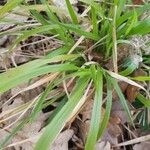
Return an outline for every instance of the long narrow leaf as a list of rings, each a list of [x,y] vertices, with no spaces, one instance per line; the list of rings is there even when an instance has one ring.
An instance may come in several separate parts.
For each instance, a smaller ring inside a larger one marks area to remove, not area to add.
[[[70,64],[59,64],[57,65],[50,65],[38,68],[33,70],[28,73],[23,74],[21,73],[16,76],[13,76],[11,77],[7,80],[2,83],[4,84],[0,84],[0,93],[2,93],[18,85],[19,84],[24,83],[22,82],[28,81],[28,80],[41,75],[48,73],[56,72],[69,71],[77,70],[79,68],[75,66]],[[6,73],[6,75],[5,78],[7,75]]]
[[[137,65],[133,63],[131,63],[126,69],[118,73],[123,76],[127,76],[133,72],[137,67]]]
[[[104,117],[100,126],[100,128],[98,134],[98,138],[96,139],[98,139],[102,136],[104,132],[107,127],[110,115],[112,103],[112,89],[111,82],[109,77],[110,76],[106,77],[107,85],[107,95],[106,110],[104,116]]]
[[[103,78],[102,71],[98,68],[96,76],[96,85],[95,89],[96,87],[94,102],[93,106],[92,115],[90,126],[90,127],[86,143],[85,148],[85,150],[94,150],[95,148],[95,146],[97,139],[99,128],[100,123],[101,119],[101,111],[102,103],[102,99],[103,91],[102,93],[103,83]]]
[[[99,36],[90,32],[84,31],[83,29],[76,25],[72,24],[67,24],[61,23],[62,26],[71,31],[74,32],[79,35],[84,36],[87,38],[95,40],[99,40]]]
[[[131,111],[130,113],[129,107],[125,98],[116,80],[112,78],[111,80],[111,84],[112,83],[114,88],[118,95],[123,108],[124,108],[124,109],[128,116],[129,120],[132,124],[134,124],[131,116]]]
[[[43,0],[41,0],[43,4],[44,6],[45,4],[47,14],[50,20],[51,23],[52,21],[52,24],[57,24],[58,26],[59,27],[55,30],[56,34],[60,34],[59,35],[61,39],[61,40],[65,41],[66,44],[69,44],[71,41],[72,43],[72,41],[71,37],[67,34],[66,35],[66,30],[58,23],[60,23],[58,18],[57,17],[52,11],[48,2],[49,1]]]
[[[13,0],[8,2],[1,8],[0,9],[0,18],[2,18],[5,14],[13,9],[17,6],[22,2],[25,0]]]
[[[131,19],[131,22],[129,18],[129,26],[126,31],[125,35],[129,35],[128,34],[132,29],[132,27],[133,29],[137,22],[137,14],[135,10],[134,13]]]
[[[57,136],[64,126],[70,116],[72,112],[79,102],[81,98],[88,83],[89,79],[89,77],[83,77],[85,78],[80,78],[77,83],[71,95],[69,100],[64,106],[53,119],[50,123],[45,129],[44,132],[37,143],[34,149],[37,150],[48,150]]]
[[[92,19],[93,29],[93,33],[97,35],[98,34],[98,30],[97,17],[96,11],[94,7],[91,7]]]
[[[139,76],[135,77],[131,77],[132,80],[143,81],[150,81],[150,76]]]
[[[35,118],[38,112],[43,108],[43,104],[50,91],[55,87],[61,83],[65,80],[69,79],[70,78],[78,76],[80,77],[88,75],[88,72],[84,71],[77,71],[77,72],[69,74],[62,78],[56,80],[56,79],[49,84],[49,85],[39,99],[31,115],[32,117],[31,116],[32,120],[31,120],[32,122]]]
[[[17,85],[29,80],[30,79],[34,78],[32,77],[37,77],[37,76],[51,72],[56,72],[68,70],[75,70],[79,67],[75,67],[74,65],[68,64],[60,64],[52,65],[42,66],[45,65],[48,63],[61,61],[66,60],[73,58],[78,58],[74,55],[75,56],[63,55],[61,56],[57,56],[53,58],[49,59],[42,59],[36,60],[32,62],[30,62],[24,65],[20,66],[16,68],[11,69],[6,72],[0,74],[0,93],[2,93]]]
[[[4,140],[0,142],[0,149],[1,149],[11,140],[13,136],[15,136],[18,131],[20,131],[29,120],[29,118],[27,118],[25,119],[18,124],[17,127],[16,127],[10,132],[12,133],[8,135]]]
[[[65,0],[67,5],[68,10],[70,14],[72,20],[74,24],[78,24],[78,20],[77,16],[74,11],[72,6],[69,0]]]
[[[143,20],[137,23],[137,25],[133,28],[132,29],[130,33],[128,34],[131,35],[137,34],[144,35],[150,33],[150,18]]]
[[[117,17],[118,19],[121,15],[122,11],[123,11],[125,6],[126,0],[121,0],[123,1],[118,1],[118,6],[117,13]]]
[[[85,3],[95,8],[95,9],[98,13],[101,18],[104,18],[104,14],[101,6],[97,4],[94,0],[78,0]]]
[[[138,94],[137,97],[137,98],[140,102],[144,104],[145,107],[150,108],[150,99],[145,98],[142,94]]]
[[[58,25],[52,24],[54,25],[45,25],[38,27],[37,28],[25,31],[22,32],[21,36],[19,36],[12,46],[11,45],[10,50],[11,50],[16,47],[14,46],[18,46],[16,45],[18,44],[23,40],[27,39],[29,37],[40,33],[44,33],[45,32],[50,33],[51,30],[59,28]]]
[[[49,23],[38,11],[34,10],[30,10],[31,13],[36,20],[37,18],[37,21],[41,23],[43,25],[49,25]]]
[[[134,12],[135,10],[137,14],[137,16],[141,16],[140,15],[144,13],[142,12],[148,11],[150,8],[150,4],[147,4],[143,6],[134,10],[134,9],[128,12],[127,12],[119,18],[118,17],[117,24],[117,28],[119,26],[124,22],[130,18]]]

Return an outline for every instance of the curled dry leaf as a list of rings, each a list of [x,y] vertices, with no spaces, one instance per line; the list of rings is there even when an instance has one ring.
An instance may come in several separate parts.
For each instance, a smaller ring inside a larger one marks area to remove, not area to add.
[[[103,141],[107,141],[114,145],[118,144],[118,138],[122,133],[121,124],[126,123],[128,121],[128,117],[121,104],[119,100],[115,100],[117,101],[113,101],[112,106],[112,108],[109,122],[107,128],[104,133],[104,134],[100,140],[100,142]],[[90,124],[92,108],[93,101],[92,99],[88,101],[87,101],[81,113],[82,115],[82,121],[80,121],[80,136],[82,139],[84,144],[86,140],[86,139]],[[122,82],[121,84],[123,92],[124,91],[126,87],[126,82],[123,86],[124,83]],[[102,108],[102,116],[104,116],[105,110],[106,109]]]
[[[134,102],[136,97],[137,97],[137,95],[139,92],[139,88],[131,85],[130,84],[127,88],[126,92],[127,98],[130,103],[133,103]]]
[[[147,74],[143,69],[139,69],[135,71],[134,71],[133,75],[134,77],[141,76],[146,76]]]
[[[137,97],[137,95],[139,92],[140,88],[136,86],[132,85],[128,85],[126,90],[126,94],[127,98],[128,99],[130,103],[134,102],[136,97]],[[147,75],[146,72],[141,69],[139,69],[135,71],[134,70],[133,77],[142,76],[146,76]],[[140,84],[142,86],[141,82],[138,82],[138,84]]]
[[[117,138],[122,132],[122,131],[119,125],[115,124],[109,124],[108,131],[109,134],[113,137]]]
[[[111,114],[109,121],[111,124],[120,124],[121,123],[121,119],[115,114]]]
[[[119,80],[121,80],[121,82],[119,82],[119,85],[122,91],[122,93],[125,93],[127,98],[128,99],[130,103],[134,102],[135,98],[136,98],[138,93],[140,89],[142,89],[147,92],[143,85],[142,86],[141,82],[135,82],[131,80],[126,77],[120,75],[110,71],[107,72],[113,77]],[[146,72],[145,72],[141,69],[137,69],[139,70],[136,70],[133,74],[134,77],[139,76],[145,76],[147,75]],[[119,98],[116,92],[113,92],[113,99],[118,100]]]
[[[128,83],[127,83],[123,81],[119,81],[118,83],[120,88],[121,88],[122,93],[125,93],[126,89],[127,89]],[[116,91],[113,91],[113,96],[112,94],[113,100],[119,100],[119,97]]]

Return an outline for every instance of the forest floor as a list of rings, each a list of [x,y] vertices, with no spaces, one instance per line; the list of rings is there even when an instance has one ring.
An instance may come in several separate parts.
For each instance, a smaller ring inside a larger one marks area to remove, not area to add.
[[[7,0],[9,1],[1,0],[0,3],[0,149],[9,150],[80,150],[150,150],[150,2],[141,0],[124,0],[120,1],[114,0],[107,1],[99,0],[94,1],[92,0],[53,0],[49,1],[43,0]]]

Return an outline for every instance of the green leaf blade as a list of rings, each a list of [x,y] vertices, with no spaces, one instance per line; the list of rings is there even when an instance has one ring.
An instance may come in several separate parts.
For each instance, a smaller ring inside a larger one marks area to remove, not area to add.
[[[78,20],[77,16],[74,11],[72,6],[69,0],[65,0],[66,2],[69,13],[74,24],[78,24]]]
[[[131,112],[130,111],[126,100],[117,82],[115,79],[111,78],[111,82],[113,85],[113,86],[119,97],[121,104],[128,116],[129,120],[132,124],[133,125],[134,125],[133,120],[131,116]]]
[[[2,93],[22,83],[40,75],[41,75],[52,72],[58,72],[72,70],[76,70],[79,68],[71,64],[65,63],[67,64],[61,64],[47,65],[48,63],[57,62],[63,61],[76,58],[79,56],[71,54],[72,55],[61,55],[48,59],[49,58],[35,60],[20,66],[16,68],[11,69],[6,72],[0,74],[0,93]]]
[[[103,78],[102,72],[99,68],[96,75],[97,80],[96,85],[96,91],[95,95],[93,108],[92,112],[92,116],[91,120],[90,127],[86,143],[85,148],[85,150],[94,150],[95,148],[95,146],[97,139],[98,132],[101,118],[101,112],[102,100]]]
[[[104,116],[104,117],[100,126],[100,128],[98,134],[98,138],[96,139],[98,139],[102,136],[104,132],[107,127],[110,115],[112,103],[112,89],[111,82],[109,76],[106,77],[107,85],[107,95],[106,110]]]
[[[137,23],[135,27],[133,27],[129,34],[130,35],[139,34],[137,35],[141,34],[139,35],[144,35],[150,33],[150,18],[143,20]]]
[[[77,105],[79,103],[80,99],[81,98],[88,83],[89,79],[89,77],[83,77],[85,78],[80,78],[77,83],[76,86],[73,91],[71,95],[70,94],[70,99],[58,113],[52,120],[48,126],[46,128],[44,132],[37,143],[34,149],[37,150],[48,150],[52,143],[64,126],[69,117],[74,109]]]
[[[25,0],[13,0],[8,2],[1,8],[0,9],[0,18],[1,18],[7,13],[13,9],[17,6],[22,2]]]

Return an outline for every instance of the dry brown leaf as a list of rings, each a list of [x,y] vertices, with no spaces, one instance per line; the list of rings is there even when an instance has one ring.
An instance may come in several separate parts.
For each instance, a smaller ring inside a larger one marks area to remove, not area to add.
[[[123,60],[129,56],[130,52],[129,50],[131,50],[130,45],[124,44],[119,44],[117,47],[117,63],[120,64],[124,61]],[[111,59],[105,64],[107,65],[105,65],[108,70],[113,71],[113,59],[111,56]]]
[[[121,135],[122,131],[119,125],[115,124],[109,124],[108,131],[108,132],[111,136],[116,138]]]
[[[59,135],[52,145],[51,150],[68,150],[68,142],[72,137],[74,133],[74,131],[70,129],[66,130],[59,134]]]
[[[14,102],[10,105],[11,104],[5,105],[2,107],[2,111],[1,116],[4,118],[0,118],[0,121],[2,121],[2,120],[7,118],[8,116],[8,118],[12,115],[14,114],[12,113],[10,113],[7,115],[7,112],[14,109],[15,108],[16,108],[21,105],[25,103],[24,102],[21,97],[17,97]],[[16,119],[17,116],[18,118],[19,113],[18,115],[10,119],[8,119],[10,120],[3,122],[7,125],[15,121]],[[6,113],[6,115],[4,115],[4,117],[3,114],[5,114]]]
[[[29,124],[25,125],[25,126],[22,130],[18,132],[17,136],[22,138],[20,139],[15,138],[13,141],[13,143],[17,142],[21,142],[19,141],[27,139],[32,139],[30,142],[29,140],[27,145],[27,143],[23,143],[15,146],[16,150],[18,147],[18,150],[19,150],[20,147],[22,147],[22,149],[29,150],[33,150],[34,145],[37,141],[42,131],[40,131],[41,129],[44,125],[45,121],[49,115],[49,113],[43,114],[45,113],[40,113],[35,121],[31,124]],[[34,138],[35,137],[37,138]]]
[[[101,139],[101,141],[107,141],[113,145],[117,145],[118,143],[118,137],[116,136],[111,135],[111,134],[108,128],[107,128],[104,133]]]
[[[87,101],[84,106],[81,112],[82,116],[82,120],[80,128],[81,139],[82,139],[84,143],[85,143],[87,136],[90,124],[91,117],[93,105],[94,100],[92,99],[91,99]]]
[[[136,97],[137,97],[138,94],[140,89],[137,87],[130,85],[129,84],[126,91],[126,95],[129,102],[132,103],[134,102]]]
[[[11,13],[10,13],[6,15],[8,16],[4,17],[9,20],[9,19],[14,21],[15,23],[15,21],[19,23],[21,23],[27,20],[29,18],[24,15],[19,15]],[[0,26],[0,31],[6,30],[13,26],[15,25],[12,23],[7,24],[9,23],[1,23]],[[15,10],[17,10],[16,8]]]
[[[111,146],[109,142],[101,141],[102,142],[97,142],[96,147],[95,145],[95,150],[111,150]]]
[[[143,4],[143,0],[133,0],[133,4],[138,5],[139,5]]]
[[[80,130],[79,128],[80,132],[81,138],[83,141],[85,143],[87,136],[89,130],[91,117],[92,111],[94,101],[91,97],[85,104],[80,114],[82,114],[82,121],[80,123],[80,128],[79,126]],[[102,115],[101,114],[102,118],[103,118],[105,111],[106,110],[102,107],[101,113]]]
[[[126,90],[128,85],[128,83],[121,81],[119,82],[118,83],[120,88],[123,94]],[[113,91],[112,98],[113,96],[113,100],[119,100],[119,97],[116,91]]]
[[[118,115],[112,113],[110,117],[109,122],[112,124],[120,124],[121,122],[121,120]]]
[[[55,5],[59,8],[63,8],[63,12],[64,10],[66,12],[65,16],[69,17],[68,13],[69,15],[67,7],[65,0],[52,0],[52,3]],[[78,1],[76,0],[70,0],[70,2],[72,5],[76,13],[77,13],[78,9],[75,5],[76,5]],[[64,17],[63,15],[62,17]],[[51,4],[51,1],[50,2]],[[59,16],[60,18],[60,15]]]
[[[128,121],[128,117],[121,104],[120,105],[120,101],[116,100],[117,101],[113,101],[112,106],[111,115],[110,113],[110,118],[106,131],[105,131],[103,136],[101,140],[105,141],[109,141],[112,145],[114,145],[118,144],[118,137],[121,136],[122,132],[123,133],[122,131],[121,124],[123,124],[127,122]]]
[[[115,119],[118,117],[119,117],[119,118],[116,123],[117,124],[120,118],[121,123],[123,124],[127,122],[128,121],[128,117],[127,114],[124,109],[120,102],[121,101],[114,101],[112,104],[111,116],[114,117],[115,116],[114,120]],[[129,108],[130,110],[130,105]]]
[[[132,103],[135,101],[135,99],[137,96],[140,90],[140,88],[136,86],[132,85],[128,85],[126,90],[126,94],[127,98],[131,104]],[[141,76],[145,76],[148,74],[146,72],[141,69],[139,69],[135,71],[134,70],[133,77]],[[138,84],[142,86],[142,83],[141,85],[142,82],[137,82]]]
[[[110,143],[114,145],[118,143],[118,135],[119,137],[122,133],[122,129],[120,127],[121,123],[124,123],[128,121],[128,118],[126,113],[118,100],[117,101],[113,101],[112,106],[111,114],[110,118],[106,131],[105,131],[103,136],[101,140],[105,141],[109,141]],[[82,120],[80,124],[80,133],[81,137],[85,143],[90,124],[91,115],[93,103],[93,102],[92,98],[91,100],[87,101],[81,113],[82,115]],[[104,116],[105,110],[103,107],[102,112],[102,116]]]
[[[135,144],[133,147],[133,150],[149,150],[150,148],[150,142],[143,142],[139,144]]]
[[[6,147],[12,147],[12,145],[15,149],[16,150],[20,150],[20,148],[26,150],[32,150],[35,144],[40,137],[43,132],[44,127],[42,130],[40,130],[42,125],[46,119],[49,115],[50,114],[46,114],[46,116],[43,116],[43,114],[39,114],[42,116],[38,116],[41,118],[39,120],[39,118],[35,121],[40,121],[40,123],[36,122],[34,123],[36,124],[29,124],[21,131],[19,133],[16,137],[15,135],[15,140],[12,141],[14,142]],[[53,150],[68,150],[68,142],[72,137],[74,135],[74,131],[72,129],[68,129],[60,133],[52,145],[50,149]],[[26,131],[26,134],[24,134],[22,133]],[[26,136],[27,135],[29,136]]]
[[[35,144],[41,135],[41,134],[43,131],[44,130],[40,131],[43,126],[44,126],[45,120],[49,117],[49,113],[43,114],[45,113],[40,113],[36,120],[31,124],[26,124],[24,128],[16,134],[12,140],[11,139],[11,144],[6,147],[9,149],[13,148],[12,147],[16,150],[24,149],[25,150],[33,150],[33,148]],[[10,127],[9,130],[1,130],[0,133],[0,137],[1,137],[5,138],[8,134],[9,133],[12,131],[10,130],[14,128],[12,127]]]

